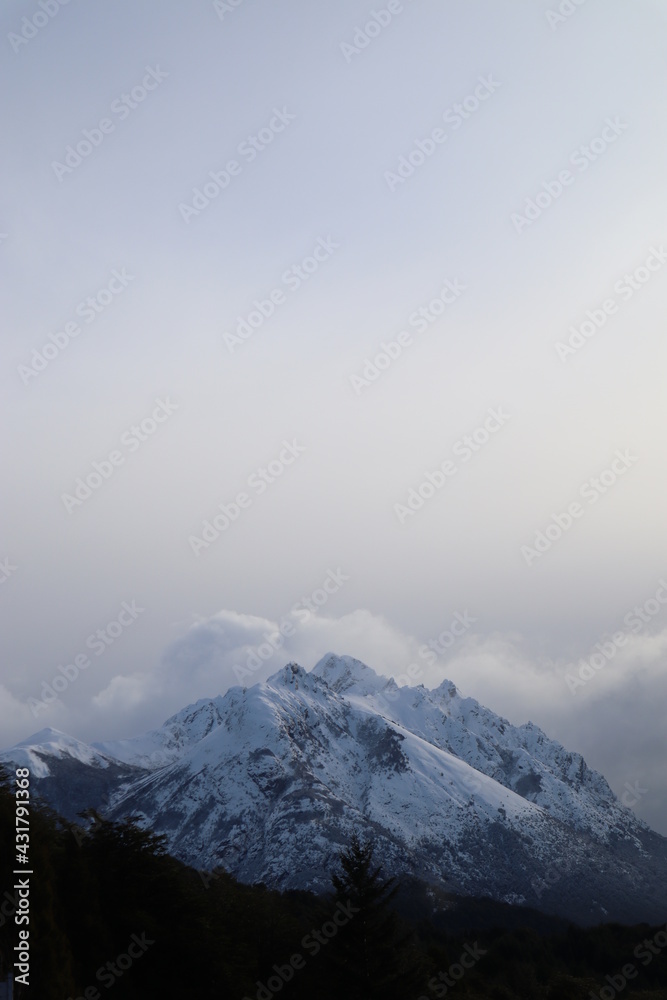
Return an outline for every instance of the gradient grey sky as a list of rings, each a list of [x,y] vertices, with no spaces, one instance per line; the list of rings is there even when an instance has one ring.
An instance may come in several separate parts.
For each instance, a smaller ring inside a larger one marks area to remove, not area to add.
[[[667,778],[664,773],[667,609],[654,597],[667,573],[664,537],[667,253],[666,135],[667,7],[663,0],[589,0],[579,6],[537,0],[275,3],[154,2],[99,4],[7,1],[1,14],[4,170],[0,211],[3,322],[3,440],[0,740],[6,746],[49,724],[86,740],[130,735],[158,724],[188,702],[225,691],[252,649],[287,616],[296,632],[252,677],[260,681],[293,657],[309,668],[328,649],[357,656],[381,672],[432,685],[446,678],[517,724],[530,718],[602,771],[618,794],[639,781],[638,813],[667,835]],[[67,663],[88,652],[91,662],[52,705],[36,714],[27,706]],[[620,630],[628,635],[587,683],[571,691],[565,677]],[[86,641],[132,601],[144,609],[98,657]],[[216,540],[193,552],[204,523],[245,491],[249,502]],[[291,610],[337,569],[347,578],[307,620]],[[78,506],[62,499],[114,451],[113,473]],[[418,650],[448,629],[457,612],[477,619],[434,661]],[[227,336],[274,291],[274,313],[231,351]],[[233,159],[239,167],[197,216],[182,208]],[[449,460],[444,484],[413,513],[404,513],[410,495]],[[256,471],[286,455],[285,440],[303,450],[260,492]],[[361,385],[365,363],[394,342],[393,357],[372,384]],[[65,172],[65,155],[106,119],[88,156]],[[131,431],[152,415],[157,400],[170,401],[153,435]],[[552,519],[577,503],[579,513],[560,537]],[[539,556],[527,552],[550,524],[553,541]],[[625,616],[653,600],[639,627],[633,632]],[[59,332],[41,372],[26,369]],[[570,353],[562,347],[586,321],[588,333]],[[461,292],[446,306],[439,297],[447,281]],[[463,439],[476,431],[479,446],[469,454]],[[506,415],[484,432],[490,409]]]

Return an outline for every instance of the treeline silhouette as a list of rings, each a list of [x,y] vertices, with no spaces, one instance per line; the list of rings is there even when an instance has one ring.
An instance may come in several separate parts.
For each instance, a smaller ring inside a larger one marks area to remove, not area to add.
[[[432,892],[422,885],[385,879],[371,844],[352,839],[332,872],[331,894],[321,898],[305,892],[278,893],[262,885],[244,886],[222,870],[200,873],[168,856],[163,839],[131,822],[113,823],[97,819],[72,827],[50,810],[31,804],[30,987],[16,986],[15,997],[45,1000],[97,1000],[110,994],[112,1000],[244,1000],[420,1000],[448,996],[484,1000],[589,1000],[591,994],[608,998],[620,992],[621,968],[631,963],[637,972],[621,990],[636,1000],[664,1000],[667,996],[667,951],[654,941],[664,928],[605,926],[583,930],[540,915],[483,901],[465,900],[445,914],[435,912]],[[0,981],[13,965],[19,929],[14,922],[15,844],[13,785],[0,774]],[[643,940],[651,941],[650,959],[636,957]]]

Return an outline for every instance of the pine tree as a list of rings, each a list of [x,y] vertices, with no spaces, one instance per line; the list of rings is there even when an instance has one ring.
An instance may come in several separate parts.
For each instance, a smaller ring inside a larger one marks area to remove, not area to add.
[[[348,1000],[391,1000],[395,997],[404,1000],[414,981],[410,960],[409,935],[401,930],[397,915],[391,905],[399,889],[396,878],[383,879],[381,866],[373,866],[374,845],[369,841],[362,843],[357,835],[353,835],[348,848],[340,853],[339,860],[342,871],[333,873],[331,877],[337,902],[349,907],[353,915],[349,923],[342,927],[335,941],[332,957],[337,967],[336,974]]]

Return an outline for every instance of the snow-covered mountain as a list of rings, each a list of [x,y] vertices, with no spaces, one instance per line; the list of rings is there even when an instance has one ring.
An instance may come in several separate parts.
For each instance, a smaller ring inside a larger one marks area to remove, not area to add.
[[[133,739],[87,745],[49,729],[0,754],[0,760],[29,764],[38,791],[71,821],[87,805],[116,820],[131,813],[168,839],[172,853],[200,870],[222,865],[244,882],[262,881],[278,888],[327,889],[337,853],[354,831],[373,838],[385,871],[414,877],[450,891],[528,905],[585,922],[667,919],[667,840],[652,831],[618,801],[602,776],[530,723],[516,728],[471,698],[463,698],[448,680],[431,692],[422,686],[400,688],[352,657],[327,654],[310,672],[290,663],[265,682],[189,706],[152,733]]]

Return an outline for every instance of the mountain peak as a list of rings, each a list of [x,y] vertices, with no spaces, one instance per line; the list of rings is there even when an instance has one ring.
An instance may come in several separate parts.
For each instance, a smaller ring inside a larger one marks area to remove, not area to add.
[[[109,766],[110,760],[104,753],[70,735],[51,727],[46,727],[17,744],[13,750],[4,752],[3,757],[12,752],[14,753],[13,760],[19,761],[22,766],[29,766],[34,777],[41,778],[50,775],[48,760],[61,759],[72,759],[93,767],[105,769]]]
[[[292,687],[298,690],[300,686],[312,689],[314,685],[314,681],[309,675],[307,671],[299,664],[295,662],[290,662],[274,674],[270,676],[265,683],[269,686],[273,687],[280,686],[287,686]]]
[[[436,693],[444,695],[449,699],[460,697],[458,690],[453,682],[446,679],[441,682],[441,683],[435,690]]]
[[[90,746],[81,740],[53,727],[45,727],[20,742],[15,746],[37,751],[41,749],[52,754],[68,754],[82,759],[90,756]]]
[[[380,676],[371,668],[359,660],[349,655],[339,655],[329,652],[318,661],[311,671],[312,675],[321,679],[335,692],[341,694],[353,688],[358,694],[371,694],[377,692],[388,683],[388,679]]]
[[[16,744],[20,746],[28,745],[35,746],[53,743],[67,744],[79,742],[72,737],[61,731],[51,727],[46,727]]]

